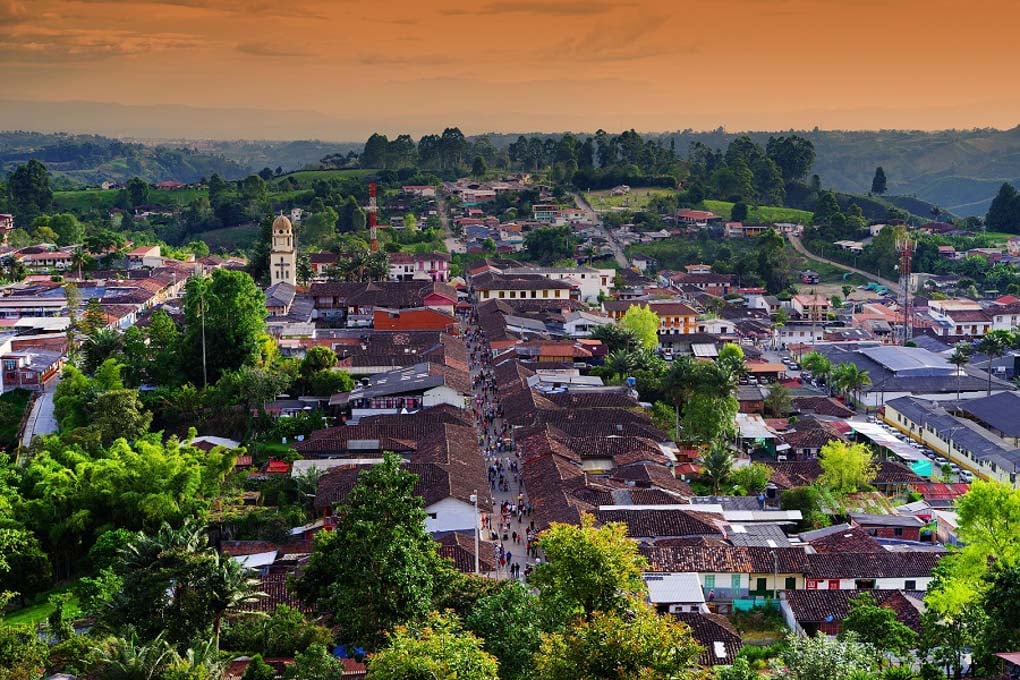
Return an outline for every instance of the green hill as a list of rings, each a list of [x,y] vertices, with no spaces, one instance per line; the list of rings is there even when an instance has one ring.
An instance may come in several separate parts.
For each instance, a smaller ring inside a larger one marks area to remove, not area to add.
[[[92,135],[45,134],[25,132],[0,132],[0,172],[10,172],[18,165],[33,159],[43,162],[55,177],[73,185],[96,185],[106,181],[122,182],[136,176],[150,182],[175,181],[190,183],[217,173],[228,179],[236,179],[249,174],[249,168],[219,155],[199,152],[189,148],[173,148],[166,146],[149,146]]]

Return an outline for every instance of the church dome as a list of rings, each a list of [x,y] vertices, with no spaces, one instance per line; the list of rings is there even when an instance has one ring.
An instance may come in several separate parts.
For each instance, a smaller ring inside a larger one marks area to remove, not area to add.
[[[286,216],[280,215],[274,221],[272,227],[273,230],[291,230],[292,226],[291,222]]]

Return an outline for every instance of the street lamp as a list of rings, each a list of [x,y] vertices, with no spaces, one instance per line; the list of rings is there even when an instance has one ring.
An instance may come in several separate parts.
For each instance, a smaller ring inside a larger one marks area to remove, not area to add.
[[[475,551],[474,560],[475,574],[480,575],[480,562],[479,555],[480,551],[479,544],[479,526],[478,499],[477,490],[475,490],[469,497],[474,507],[474,553]]]

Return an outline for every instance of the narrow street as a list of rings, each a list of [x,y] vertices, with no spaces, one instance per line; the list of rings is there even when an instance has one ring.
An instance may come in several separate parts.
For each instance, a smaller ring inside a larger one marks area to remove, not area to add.
[[[527,570],[538,561],[528,554],[530,518],[527,511],[528,501],[519,470],[519,459],[512,441],[512,432],[500,416],[500,410],[496,398],[497,392],[490,359],[491,355],[486,340],[473,324],[465,324],[462,328],[469,352],[474,395],[472,410],[475,416],[480,448],[487,464],[493,507],[483,512],[481,536],[496,544],[496,559],[506,558],[499,571],[500,578],[524,578]]]
[[[437,191],[436,198],[436,206],[442,231],[442,238],[445,246],[450,254],[465,253],[466,249],[465,245],[458,239],[453,236],[450,226],[449,217],[447,210],[447,205],[440,191]]]
[[[615,240],[604,225],[601,219],[592,207],[580,193],[572,193],[573,197],[578,208],[586,212],[589,219],[601,232],[603,236],[612,249],[617,262],[621,268],[630,268],[630,263],[624,251]]]

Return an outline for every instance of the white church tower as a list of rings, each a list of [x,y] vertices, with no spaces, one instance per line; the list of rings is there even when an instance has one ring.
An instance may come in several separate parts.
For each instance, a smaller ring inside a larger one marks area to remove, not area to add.
[[[271,286],[283,282],[296,286],[296,246],[294,238],[292,223],[287,217],[281,215],[275,219],[272,228],[272,246],[270,256],[270,264]]]

